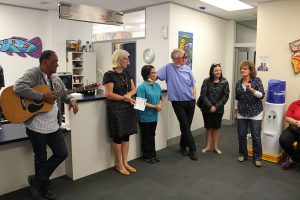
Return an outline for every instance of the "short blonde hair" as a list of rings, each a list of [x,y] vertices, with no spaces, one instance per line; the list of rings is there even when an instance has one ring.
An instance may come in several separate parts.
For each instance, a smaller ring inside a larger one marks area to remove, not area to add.
[[[118,61],[121,59],[129,56],[129,53],[126,51],[122,49],[118,49],[114,51],[111,57],[112,61],[111,66],[111,68],[113,68],[117,67]]]
[[[183,50],[179,49],[174,49],[171,54],[171,57],[173,60],[179,57],[178,56],[179,53],[183,55],[185,52]]]
[[[245,60],[241,62],[240,65],[240,70],[242,67],[246,67],[245,66],[249,68],[250,72],[250,77],[253,78],[257,76],[257,73],[254,63],[248,60]]]

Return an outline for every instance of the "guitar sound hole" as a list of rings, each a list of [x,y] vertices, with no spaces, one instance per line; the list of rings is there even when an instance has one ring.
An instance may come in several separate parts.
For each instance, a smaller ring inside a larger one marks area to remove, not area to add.
[[[36,112],[42,108],[44,104],[42,101],[35,101],[35,102],[28,105],[28,111],[32,113]]]

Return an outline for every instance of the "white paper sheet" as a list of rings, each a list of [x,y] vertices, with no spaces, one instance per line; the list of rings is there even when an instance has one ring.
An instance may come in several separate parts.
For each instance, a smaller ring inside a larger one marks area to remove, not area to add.
[[[146,106],[147,99],[138,97],[136,97],[135,106],[134,104],[134,109],[141,110],[139,111],[144,111]]]

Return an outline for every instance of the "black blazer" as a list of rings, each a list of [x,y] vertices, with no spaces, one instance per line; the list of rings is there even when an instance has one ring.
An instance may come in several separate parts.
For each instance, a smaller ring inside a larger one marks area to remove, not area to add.
[[[202,106],[201,108],[202,112],[209,112],[211,106],[215,106],[217,109],[216,113],[224,113],[224,106],[227,101],[228,100],[230,91],[229,90],[229,86],[228,81],[224,78],[223,78],[217,83],[212,82],[209,78],[206,78],[203,82],[201,89],[201,94],[200,94],[202,101]]]

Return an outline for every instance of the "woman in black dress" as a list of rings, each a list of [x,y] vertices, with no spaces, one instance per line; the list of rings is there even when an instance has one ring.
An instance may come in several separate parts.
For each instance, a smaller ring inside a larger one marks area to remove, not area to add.
[[[129,54],[126,50],[117,49],[112,55],[112,69],[104,74],[103,80],[103,84],[105,88],[105,94],[107,98],[107,108],[109,128],[111,136],[113,140],[113,149],[115,154],[116,162],[116,170],[123,175],[128,175],[137,171],[132,167],[128,164],[129,136],[138,132],[137,130],[136,113],[133,107],[135,101],[131,98],[136,92],[135,86],[131,77],[126,69],[129,62],[128,58]]]
[[[201,94],[202,104],[201,108],[203,116],[204,121],[204,125],[206,129],[206,148],[202,149],[202,153],[206,153],[206,152],[210,151],[211,146],[211,142],[213,142],[214,148],[214,152],[220,155],[223,152],[218,148],[219,138],[219,130],[221,126],[221,122],[224,111],[224,106],[227,101],[229,97],[229,85],[226,79],[222,75],[222,69],[220,64],[212,64],[210,70],[209,77],[204,80],[201,89]]]

